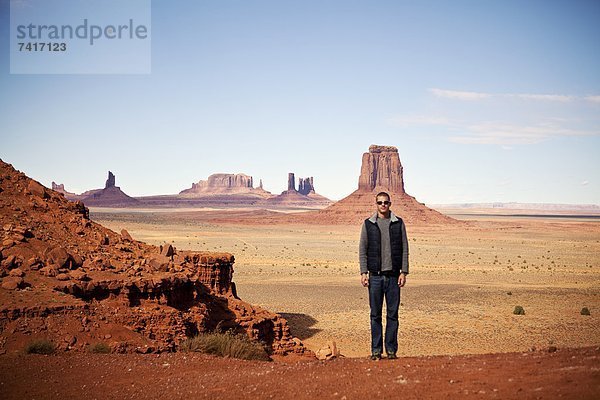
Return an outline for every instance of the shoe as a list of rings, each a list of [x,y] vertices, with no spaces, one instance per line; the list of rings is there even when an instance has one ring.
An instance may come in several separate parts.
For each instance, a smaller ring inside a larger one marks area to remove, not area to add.
[[[382,358],[381,354],[379,353],[375,353],[371,355],[370,359],[373,360],[381,360]]]
[[[387,356],[388,359],[396,359],[398,358],[396,354],[397,353],[388,353]]]

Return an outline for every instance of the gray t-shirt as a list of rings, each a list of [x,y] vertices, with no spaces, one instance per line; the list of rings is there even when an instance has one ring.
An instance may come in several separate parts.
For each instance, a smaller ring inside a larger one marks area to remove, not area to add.
[[[381,233],[381,271],[392,271],[393,267],[392,266],[391,247],[389,230],[390,224],[390,218],[381,218],[377,217],[377,224]]]

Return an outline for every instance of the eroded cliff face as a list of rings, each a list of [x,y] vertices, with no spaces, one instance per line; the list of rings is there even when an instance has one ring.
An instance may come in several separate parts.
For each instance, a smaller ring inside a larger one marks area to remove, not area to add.
[[[390,192],[404,194],[403,168],[400,161],[397,148],[392,146],[386,146],[370,145],[368,153],[364,153],[362,159],[361,172],[359,178],[359,185],[358,189],[362,191],[374,191],[377,187]]]
[[[154,246],[137,241],[125,230],[118,234],[90,220],[87,208],[80,202],[69,202],[61,194],[51,191],[0,160],[0,218],[1,234],[0,257],[0,352],[22,350],[26,342],[36,338],[50,339],[64,350],[85,350],[96,343],[106,343],[116,352],[155,352],[176,350],[183,340],[198,333],[221,329],[230,329],[266,343],[273,353],[305,352],[300,341],[291,336],[286,321],[275,314],[244,302],[237,297],[233,277],[234,256],[227,253],[179,251],[169,244]]]

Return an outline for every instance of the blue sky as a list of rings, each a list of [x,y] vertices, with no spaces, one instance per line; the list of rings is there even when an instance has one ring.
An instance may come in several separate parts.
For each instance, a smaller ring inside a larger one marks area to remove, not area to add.
[[[10,0],[0,0],[0,158],[48,186],[53,181],[64,183],[67,190],[78,192],[103,186],[108,169],[117,175],[117,183],[128,195],[174,194],[215,172],[245,173],[263,181],[265,188],[276,194],[286,189],[288,171],[299,177],[313,176],[317,192],[337,200],[356,190],[362,154],[372,143],[397,146],[404,169],[406,190],[424,203],[487,202],[600,203],[600,2],[596,1],[240,1],[151,1],[151,74],[9,74]]]

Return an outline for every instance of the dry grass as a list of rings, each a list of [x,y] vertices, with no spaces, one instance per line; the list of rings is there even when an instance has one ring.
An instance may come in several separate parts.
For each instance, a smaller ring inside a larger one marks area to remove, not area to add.
[[[251,341],[247,336],[237,335],[230,332],[220,333],[201,334],[186,340],[180,345],[180,350],[188,352],[199,352],[216,355],[223,357],[227,357],[250,360],[261,360],[268,361],[270,359],[263,346],[256,342]]]
[[[56,346],[51,342],[42,338],[41,340],[36,340],[31,342],[26,346],[25,351],[28,354],[51,354],[55,352]]]
[[[111,350],[109,346],[105,343],[100,342],[90,347],[90,352],[100,354],[107,354],[111,353]]]

